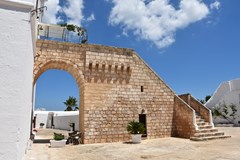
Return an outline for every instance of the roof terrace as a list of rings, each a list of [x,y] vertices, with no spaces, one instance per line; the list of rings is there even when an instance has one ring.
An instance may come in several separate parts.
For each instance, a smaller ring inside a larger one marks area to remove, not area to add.
[[[70,24],[65,24],[57,25],[49,24],[39,23],[37,29],[37,33],[38,39],[46,39],[60,41],[78,43],[86,43],[88,42],[88,38],[87,31],[85,28]]]

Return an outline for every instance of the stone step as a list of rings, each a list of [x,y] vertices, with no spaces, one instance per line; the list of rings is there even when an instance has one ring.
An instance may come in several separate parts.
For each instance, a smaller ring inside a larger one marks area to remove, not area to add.
[[[195,132],[198,133],[205,133],[214,132],[218,132],[218,129],[212,128],[208,129],[200,129]]]
[[[205,119],[197,117],[196,116],[196,121],[205,121]]]
[[[205,122],[205,120],[203,119],[196,119],[197,124],[198,123],[201,122]]]
[[[217,136],[223,136],[224,134],[224,132],[208,132],[206,133],[196,133],[195,132],[194,137],[204,137]]]
[[[50,143],[50,139],[35,139],[34,138],[33,143]]]
[[[220,139],[229,138],[232,136],[226,136],[222,135],[224,136],[216,136],[202,137],[190,137],[190,140],[195,141],[204,141],[211,140]]]
[[[202,119],[202,117],[198,115],[196,115],[196,119]]]
[[[210,125],[205,125],[203,126],[199,126],[197,127],[201,130],[202,129],[209,129],[213,127]]]
[[[198,127],[199,126],[202,126],[209,125],[209,123],[205,122],[197,122]]]
[[[203,119],[197,112],[196,114],[196,122],[198,126],[199,131],[198,129],[192,138],[191,136],[190,139],[190,140],[197,141],[204,141],[218,139],[229,138],[232,136],[226,136],[225,137],[224,132],[218,132],[218,129],[212,128],[212,127],[209,122],[206,122],[205,119]]]

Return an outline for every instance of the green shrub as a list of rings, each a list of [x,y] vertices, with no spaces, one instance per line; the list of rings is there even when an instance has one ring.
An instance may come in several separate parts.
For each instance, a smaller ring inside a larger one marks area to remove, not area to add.
[[[221,118],[226,120],[230,123],[234,123],[234,120],[238,117],[237,114],[237,106],[234,104],[226,105],[224,101],[223,104],[220,103],[211,109],[212,110],[212,114],[214,118],[220,117]]]
[[[132,121],[128,123],[127,130],[130,134],[143,134],[145,130],[144,124],[141,123],[136,121]]]
[[[64,135],[60,133],[54,133],[54,140],[63,140],[64,139]]]

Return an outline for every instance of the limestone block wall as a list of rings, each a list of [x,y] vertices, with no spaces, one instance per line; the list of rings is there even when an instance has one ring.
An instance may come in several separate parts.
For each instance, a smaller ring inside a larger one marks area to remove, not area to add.
[[[128,122],[134,120],[139,120],[139,114],[146,114],[147,137],[152,138],[169,137],[173,135],[175,131],[174,112],[178,112],[179,110],[174,109],[174,100],[175,94],[150,68],[133,50],[129,49],[119,48],[89,44],[76,44],[44,40],[37,40],[37,51],[35,59],[34,76],[34,82],[45,71],[49,69],[59,69],[66,70],[74,76],[79,86],[80,98],[80,119],[79,117],[80,130],[85,133],[83,139],[84,143],[99,143],[121,141],[127,141],[131,139],[126,129]]]
[[[116,53],[105,51],[105,53],[99,53],[99,49],[98,52],[94,51],[86,51],[86,57],[85,80],[86,78],[84,93],[84,129],[85,127],[84,143],[92,143],[107,142],[124,141],[129,140],[130,136],[126,129],[127,123],[132,120],[138,120],[140,112],[144,109],[147,119],[147,134],[148,138],[169,137],[172,133],[172,126],[174,99],[174,94],[149,68],[137,55],[137,54],[130,50],[117,50]]]
[[[195,111],[198,112],[200,116],[202,116],[205,120],[205,121],[210,123],[211,125],[212,121],[212,115],[210,109],[207,108],[202,104],[194,98],[191,96],[190,99],[191,99],[190,102],[190,106],[194,106],[194,108],[198,108],[199,109]]]
[[[174,116],[175,127],[174,130],[174,136],[179,137],[185,138],[189,138],[194,135],[195,131],[196,131],[194,123],[194,113],[192,108],[180,98],[176,96],[175,99]]]

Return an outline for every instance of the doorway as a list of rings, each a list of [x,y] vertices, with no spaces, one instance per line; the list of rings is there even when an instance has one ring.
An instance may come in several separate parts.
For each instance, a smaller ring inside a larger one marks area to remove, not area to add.
[[[143,135],[142,133],[142,137],[147,137],[147,129],[146,118],[146,114],[139,114],[139,122],[143,124],[145,129],[145,131]]]

